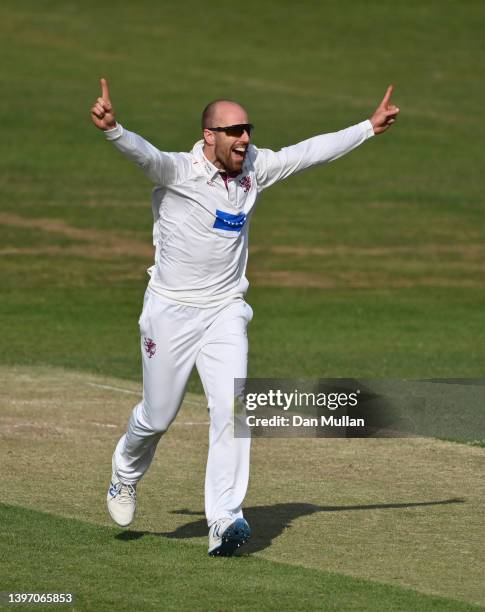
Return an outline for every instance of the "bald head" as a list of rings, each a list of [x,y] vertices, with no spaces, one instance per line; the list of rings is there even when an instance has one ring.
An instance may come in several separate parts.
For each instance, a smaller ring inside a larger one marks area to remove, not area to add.
[[[220,99],[210,102],[205,108],[202,114],[202,128],[203,130],[210,127],[218,127],[248,123],[248,116],[246,110],[239,104],[230,100]]]

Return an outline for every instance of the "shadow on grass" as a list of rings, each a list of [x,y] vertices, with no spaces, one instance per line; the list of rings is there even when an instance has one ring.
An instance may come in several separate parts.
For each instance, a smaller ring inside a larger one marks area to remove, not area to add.
[[[338,506],[322,506],[304,503],[292,503],[250,507],[244,510],[244,515],[250,524],[253,536],[244,550],[244,554],[260,551],[270,546],[272,541],[280,535],[287,529],[292,527],[291,523],[297,518],[314,514],[320,512],[345,512],[352,511],[404,509],[418,507],[450,504],[465,503],[465,499],[457,498],[424,502],[417,502]],[[146,535],[153,535],[176,539],[187,539],[207,536],[207,525],[205,517],[185,524],[170,532],[156,532],[128,530],[114,536],[119,540],[126,541],[136,540]],[[182,509],[171,512],[175,514],[193,516],[204,516],[204,512]]]

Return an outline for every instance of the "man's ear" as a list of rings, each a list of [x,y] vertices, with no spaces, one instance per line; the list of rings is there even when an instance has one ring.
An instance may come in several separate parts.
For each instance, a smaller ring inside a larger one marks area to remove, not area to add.
[[[204,128],[203,135],[205,143],[209,145],[209,146],[213,146],[215,143],[215,134],[211,130],[205,129]]]

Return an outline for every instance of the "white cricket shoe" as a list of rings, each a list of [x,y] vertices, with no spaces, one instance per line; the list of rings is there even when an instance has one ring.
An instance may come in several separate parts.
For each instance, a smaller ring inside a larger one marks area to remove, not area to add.
[[[241,546],[249,540],[251,533],[250,528],[245,519],[239,518],[235,520],[228,518],[224,518],[218,520],[211,525],[209,532],[209,545],[208,554],[211,556],[231,556]]]
[[[125,484],[120,481],[113,466],[111,483],[107,495],[107,505],[110,516],[119,526],[124,527],[128,526],[133,520],[136,508],[136,484]]]

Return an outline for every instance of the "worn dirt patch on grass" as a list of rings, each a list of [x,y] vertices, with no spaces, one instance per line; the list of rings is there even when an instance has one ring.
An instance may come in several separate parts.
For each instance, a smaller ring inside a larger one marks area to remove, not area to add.
[[[335,272],[330,276],[313,272],[285,270],[268,270],[251,267],[249,274],[250,281],[259,286],[312,288],[323,289],[342,289],[346,288],[367,289],[399,288],[428,287],[450,287],[475,288],[483,286],[483,282],[472,278],[456,278],[452,281],[446,276],[430,276],[424,275],[416,278],[396,277],[391,274],[373,272],[361,275],[357,272]]]
[[[254,536],[248,551],[269,559],[373,579],[472,602],[485,603],[483,533],[485,521],[483,470],[485,466],[485,449],[428,439],[355,440],[335,439],[255,439],[253,445],[251,481],[245,513],[252,525]],[[105,508],[105,494],[110,475],[110,460],[115,443],[124,430],[130,411],[141,395],[139,384],[53,368],[5,367],[1,369],[0,426],[1,479],[4,502],[102,524],[110,523]],[[138,534],[148,530],[166,537],[206,544],[206,528],[203,512],[203,484],[207,445],[207,418],[205,398],[189,394],[176,423],[161,441],[153,465],[139,488],[139,513],[133,528]]]
[[[461,258],[478,259],[482,260],[485,255],[485,245],[481,244],[452,244],[448,245],[432,244],[421,244],[423,245],[403,246],[398,245],[390,247],[365,247],[342,245],[334,245],[330,247],[322,247],[299,245],[274,245],[266,247],[260,246],[256,246],[250,247],[253,253],[267,252],[276,254],[308,257],[306,256],[326,257],[338,255],[339,256],[356,256],[383,257],[401,255],[412,255],[416,256],[425,255],[435,255],[444,254],[457,256]]]
[[[123,254],[142,258],[153,257],[153,247],[149,240],[143,242],[128,238],[116,232],[104,230],[77,228],[60,219],[36,218],[29,218],[8,213],[0,213],[0,225],[34,228],[46,232],[56,233],[77,240],[84,241],[89,244],[89,249],[76,245],[71,245],[61,248],[53,246],[41,248],[31,248],[7,249],[0,251],[1,254],[17,254],[22,253],[47,254],[80,255],[91,258],[112,258]]]
[[[365,247],[342,245],[328,247],[316,247],[300,245],[284,246],[250,246],[249,276],[251,283],[260,286],[272,286],[326,289],[345,288],[408,288],[422,286],[475,288],[483,285],[483,274],[485,270],[485,246],[478,244],[456,244],[452,245],[425,244],[417,246]],[[141,258],[148,262],[153,260],[154,250],[148,237],[146,242],[127,237],[114,231],[76,228],[62,220],[41,218],[32,219],[8,213],[0,213],[0,225],[32,228],[59,234],[87,244],[7,247],[0,249],[0,256],[18,255],[53,256],[94,259],[117,260],[121,257]],[[311,260],[311,267],[315,268],[315,261],[321,260],[322,270],[293,269],[302,261],[306,268],[305,259]],[[285,270],[274,269],[285,255],[293,258]],[[427,263],[432,258],[448,258],[446,265],[432,266]],[[345,258],[353,258],[358,264],[357,269],[352,270],[352,263],[338,263]],[[336,261],[329,269],[324,269],[324,264]],[[272,256],[273,260],[264,260],[265,256]]]

